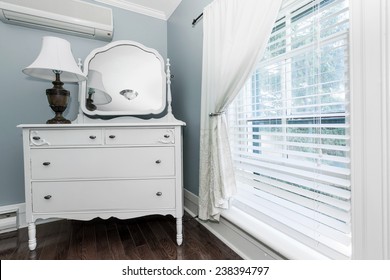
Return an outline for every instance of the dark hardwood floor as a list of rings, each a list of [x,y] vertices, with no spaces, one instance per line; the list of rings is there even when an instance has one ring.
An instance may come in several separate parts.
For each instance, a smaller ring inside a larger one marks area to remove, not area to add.
[[[13,232],[5,233],[0,235],[0,260],[26,260],[30,259],[39,260],[84,260],[124,260],[128,259],[137,260],[151,260],[155,259],[162,260],[216,260],[241,259],[240,257],[193,218],[186,214],[183,219],[184,242],[182,246],[176,245],[176,231],[175,219],[171,217],[154,216],[125,220],[120,220],[112,218],[107,220],[97,219],[85,222],[70,220],[64,220],[43,224],[37,226],[37,233],[38,247],[33,251],[29,251],[28,242],[27,227]]]

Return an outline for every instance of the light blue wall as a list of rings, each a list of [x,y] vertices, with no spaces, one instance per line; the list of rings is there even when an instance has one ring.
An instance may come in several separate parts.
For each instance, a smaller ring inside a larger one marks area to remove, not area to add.
[[[200,129],[201,80],[202,68],[202,53],[203,35],[202,20],[193,28],[191,24],[193,19],[202,13],[204,8],[213,0],[183,0],[168,21],[168,56],[172,62],[171,70],[174,77],[172,81],[173,110],[176,117],[188,123],[184,130],[184,187],[191,192],[198,195],[199,191],[199,153]]]
[[[22,143],[21,130],[15,127],[19,124],[36,123],[43,123],[53,115],[46,99],[45,90],[52,87],[50,82],[30,78],[22,73],[21,70],[32,63],[38,55],[41,45],[42,37],[47,35],[61,37],[71,42],[74,58],[85,58],[93,48],[104,46],[107,42],[88,39],[22,27],[6,24],[0,22],[0,129],[1,133],[0,140],[0,206],[24,202],[24,185]],[[163,57],[167,58],[167,22],[116,8],[112,8],[114,17],[114,40],[122,40],[126,39],[139,42],[147,46],[158,50]],[[69,119],[75,119],[78,111],[77,97],[78,87],[74,84],[65,84],[64,87],[71,92],[71,102],[64,115]]]

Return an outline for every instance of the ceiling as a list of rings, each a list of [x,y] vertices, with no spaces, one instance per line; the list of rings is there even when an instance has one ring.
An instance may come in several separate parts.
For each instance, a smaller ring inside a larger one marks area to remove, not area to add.
[[[106,4],[131,11],[149,16],[164,20],[168,20],[171,15],[180,3],[183,0],[95,0],[96,2],[100,2]]]

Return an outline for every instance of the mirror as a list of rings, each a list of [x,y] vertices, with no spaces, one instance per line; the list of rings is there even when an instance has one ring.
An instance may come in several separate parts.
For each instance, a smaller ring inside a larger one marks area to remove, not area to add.
[[[156,50],[148,48],[138,43],[130,41],[118,41],[109,44],[104,47],[96,49],[87,57],[84,65],[88,80],[81,85],[83,89],[81,93],[81,106],[84,113],[88,115],[118,116],[119,115],[140,115],[159,114],[166,108],[166,75],[164,69],[164,60]]]

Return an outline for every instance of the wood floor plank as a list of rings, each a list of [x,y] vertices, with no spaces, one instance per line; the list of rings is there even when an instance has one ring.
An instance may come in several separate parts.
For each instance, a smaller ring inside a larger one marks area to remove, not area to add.
[[[139,228],[138,224],[134,223],[130,223],[128,226],[129,230],[133,240],[136,247],[141,246],[146,244],[146,241],[143,235],[142,234],[141,230]]]
[[[117,225],[119,236],[127,259],[130,259],[135,260],[140,259],[139,254],[138,256],[137,251],[133,240],[126,222],[122,221],[120,221]]]
[[[177,248],[181,248],[180,247],[175,245],[177,244],[172,240],[168,234],[162,227],[159,222],[160,218],[155,220],[156,221],[150,222],[148,224],[151,230],[155,235],[161,247],[165,252],[167,256],[167,259],[172,260],[174,260],[178,258]]]
[[[50,260],[54,259],[55,254],[57,250],[58,235],[58,231],[61,223],[63,222],[61,221],[56,221],[49,224],[49,223],[44,224],[46,228],[46,229],[41,235],[39,231],[37,231],[37,236],[38,248],[41,244],[41,251],[39,255],[39,259],[44,260]]]
[[[176,243],[176,219],[170,216],[161,216],[155,215],[133,219],[123,220],[111,218],[107,220],[99,219],[87,221],[63,220],[37,225],[37,248],[31,252],[28,248],[28,236],[26,227],[13,233],[0,234],[0,259],[37,259],[108,260],[112,259],[151,260],[173,260],[177,259],[184,260],[241,259],[233,251],[194,219],[186,213],[183,219],[183,228],[184,242],[180,247]]]
[[[216,237],[202,225],[194,219],[188,221],[186,229],[190,230],[195,233],[194,237],[198,239],[200,242],[205,241],[203,244],[209,251],[213,253],[213,259],[241,259],[237,254]]]
[[[155,235],[149,226],[148,223],[144,222],[143,223],[139,223],[139,225],[140,229],[144,236],[150,249],[153,253],[153,254],[156,258],[157,259],[169,259],[168,256],[162,247]]]
[[[108,239],[106,225],[104,221],[98,221],[95,227],[96,233],[96,240],[97,252],[99,259],[105,260],[109,260],[113,259],[108,242]]]
[[[95,225],[94,221],[89,221],[84,224],[83,235],[81,247],[81,258],[87,260],[95,260],[98,258],[96,240],[96,236]]]
[[[112,220],[108,222],[107,227],[107,235],[111,254],[115,260],[122,260],[127,259],[121,240],[119,234],[116,223]]]
[[[72,225],[72,229],[70,233],[70,237],[68,254],[67,259],[72,260],[78,260],[82,258],[82,250],[81,252],[82,247],[82,243],[83,233],[84,229],[83,224],[81,221],[72,221],[71,224]]]
[[[71,239],[71,229],[72,231],[71,221],[67,220],[64,220],[61,226],[61,229],[59,233],[57,246],[57,250],[56,255],[54,259],[57,260],[63,260],[68,258],[69,250],[70,246],[69,246]]]
[[[15,258],[14,254],[18,249],[19,244],[18,243],[18,234],[17,230],[12,232],[8,232],[1,235],[0,236],[0,259],[4,260],[9,259]]]

